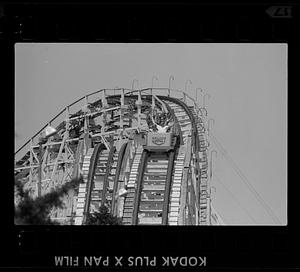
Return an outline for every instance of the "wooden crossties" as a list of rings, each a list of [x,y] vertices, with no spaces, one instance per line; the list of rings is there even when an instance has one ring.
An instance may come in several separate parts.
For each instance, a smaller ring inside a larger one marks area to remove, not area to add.
[[[169,217],[168,221],[169,225],[178,225],[179,215],[179,211],[183,208],[180,202],[181,202],[182,198],[181,199],[182,183],[184,164],[185,154],[182,149],[179,151],[175,161],[174,169],[173,180],[171,191],[170,204]]]
[[[87,183],[89,170],[90,162],[94,149],[95,148],[90,148],[84,158],[82,169],[83,177],[83,183],[80,183],[77,197],[77,201],[75,213],[75,225],[81,225],[83,221],[83,214],[86,200],[87,188]]]
[[[199,221],[200,225],[208,225],[209,223],[208,204],[209,206],[208,197],[208,164],[207,149],[205,129],[202,119],[197,117],[195,110],[192,111],[195,117],[198,132],[199,146],[199,152],[198,150],[199,158],[200,178],[199,199],[200,203],[200,216]]]
[[[136,190],[139,167],[143,150],[142,146],[138,146],[138,147],[135,154],[131,168],[129,179],[127,185],[127,190],[128,192],[125,198],[124,204],[123,215],[122,221],[124,225],[131,225],[132,223],[133,211],[134,207],[135,195]]]

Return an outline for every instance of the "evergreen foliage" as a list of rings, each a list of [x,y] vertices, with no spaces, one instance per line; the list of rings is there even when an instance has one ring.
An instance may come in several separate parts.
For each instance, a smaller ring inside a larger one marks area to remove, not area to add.
[[[100,210],[92,214],[88,214],[86,222],[86,225],[121,225],[121,219],[110,214],[107,207],[103,205],[98,209]]]
[[[30,192],[25,190],[23,185],[20,180],[15,179],[16,196],[18,200],[18,203],[15,208],[15,214],[14,223],[17,225],[56,225],[60,224],[50,219],[50,212],[52,208],[63,208],[63,204],[62,197],[67,194],[69,190],[74,189],[76,190],[82,181],[82,176],[81,178],[72,180],[66,183],[61,187],[56,190],[39,197],[33,198],[30,196]],[[87,218],[86,225],[121,225],[121,219],[114,216],[110,214],[107,207],[103,205],[99,209],[99,211],[88,215]]]
[[[82,178],[78,178],[66,183],[56,190],[48,193],[44,195],[33,199],[30,195],[29,191],[25,191],[22,184],[19,180],[15,180],[15,184],[16,194],[18,199],[18,203],[15,209],[15,217],[14,221],[16,225],[56,225],[59,223],[53,222],[50,218],[50,212],[52,207],[58,208],[62,208],[63,204],[62,197],[67,194],[69,190],[74,189],[79,186],[79,183],[82,182]]]

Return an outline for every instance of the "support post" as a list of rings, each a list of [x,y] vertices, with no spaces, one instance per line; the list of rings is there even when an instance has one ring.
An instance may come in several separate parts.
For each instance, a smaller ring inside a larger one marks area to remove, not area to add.
[[[42,175],[42,144],[43,143],[39,142],[39,166],[38,175],[37,192],[37,196],[40,197],[41,195],[41,191]]]
[[[141,91],[138,91],[138,99],[136,103],[138,112],[138,124],[137,126],[139,130],[141,127],[141,110],[142,102],[141,95]]]
[[[32,180],[32,173],[33,157],[32,152],[33,152],[32,148],[33,144],[33,141],[31,137],[30,144],[30,165],[31,169],[30,167],[29,177],[29,181],[31,184]]]
[[[106,97],[106,91],[104,88],[102,96],[102,102],[103,108],[107,108],[108,106],[107,100]]]
[[[123,87],[121,94],[121,100],[120,115],[120,128],[123,129],[124,125],[124,118],[125,102],[125,98],[124,89]]]
[[[170,97],[171,84],[171,80],[174,80],[174,77],[171,75],[169,78],[169,82],[168,95]]]
[[[57,169],[59,159],[61,156],[63,148],[67,139],[67,134],[65,134],[62,142],[60,146],[60,148],[57,156],[55,162],[54,167],[52,171],[51,177],[51,181],[53,184],[53,179],[56,171]]]
[[[151,89],[152,105],[152,111],[155,107],[155,98],[153,94],[153,90]]]
[[[85,96],[85,105],[86,111],[84,113],[84,133],[87,133],[88,131],[88,119],[87,112],[88,102],[88,98],[89,97]]]

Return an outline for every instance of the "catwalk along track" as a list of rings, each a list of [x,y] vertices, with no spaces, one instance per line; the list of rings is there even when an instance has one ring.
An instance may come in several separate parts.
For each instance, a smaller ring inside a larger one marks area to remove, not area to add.
[[[64,208],[51,209],[51,219],[61,224],[82,225],[89,224],[91,216],[103,207],[112,215],[118,218],[122,225],[211,225],[211,207],[208,193],[209,189],[209,174],[207,128],[207,110],[199,106],[196,101],[184,92],[167,88],[149,88],[140,90],[123,89],[104,89],[85,96],[68,106],[50,121],[15,153],[15,178],[23,183],[25,189],[30,191],[32,197],[40,196],[57,189],[64,184],[74,179],[81,179],[79,185],[68,192],[64,197]],[[19,199],[15,196],[15,206]]]

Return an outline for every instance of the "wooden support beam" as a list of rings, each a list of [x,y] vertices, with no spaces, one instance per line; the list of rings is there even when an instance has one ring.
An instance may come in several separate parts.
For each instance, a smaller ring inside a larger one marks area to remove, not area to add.
[[[52,142],[43,144],[42,147],[52,146],[57,145],[59,145],[63,142],[61,141],[57,142]],[[77,141],[81,138],[73,138],[65,140],[65,142],[68,142]],[[31,149],[32,147],[32,149],[39,148],[39,145],[32,145]]]
[[[32,145],[33,141],[31,138],[30,154],[30,166],[29,166],[31,170],[30,169],[29,176],[29,181],[31,184],[32,180],[32,168],[31,167],[33,163],[32,149]]]
[[[57,165],[58,165],[57,163],[62,153],[63,147],[64,149],[65,142],[67,138],[67,134],[66,133],[63,139],[62,144],[61,143],[60,148],[57,156],[55,162],[54,166],[51,176],[52,183],[53,181],[54,175],[57,169]]]
[[[108,105],[106,97],[107,95],[106,96],[106,91],[104,88],[102,95],[102,104],[104,108],[108,107]]]

